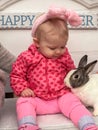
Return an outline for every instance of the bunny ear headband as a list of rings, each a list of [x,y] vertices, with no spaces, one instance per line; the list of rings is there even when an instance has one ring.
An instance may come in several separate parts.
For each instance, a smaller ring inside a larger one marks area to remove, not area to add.
[[[78,14],[75,12],[74,11],[65,9],[65,8],[52,7],[50,8],[49,8],[48,12],[45,13],[37,18],[33,24],[32,31],[32,36],[34,36],[37,28],[38,28],[38,26],[49,19],[58,18],[63,20],[68,23],[72,26],[79,26],[82,22],[82,21]]]

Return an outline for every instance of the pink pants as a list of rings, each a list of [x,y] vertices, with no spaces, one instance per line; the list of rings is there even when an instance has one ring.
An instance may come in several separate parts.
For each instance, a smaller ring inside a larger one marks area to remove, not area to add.
[[[28,117],[29,118],[27,119],[30,120],[32,119],[30,118],[29,117],[34,117],[33,118],[32,120],[35,125],[36,123],[36,115],[39,114],[48,114],[63,113],[66,117],[70,118],[75,125],[78,126],[78,122],[80,119],[82,117],[86,115],[89,116],[91,116],[91,114],[84,106],[76,96],[71,93],[68,93],[64,95],[63,96],[53,100],[47,101],[41,99],[37,97],[33,98],[34,97],[29,97],[23,98],[25,97],[20,97],[17,102],[17,114],[18,118],[17,116],[19,122],[19,126],[23,125],[22,124],[22,121],[20,124],[20,122],[24,117]]]

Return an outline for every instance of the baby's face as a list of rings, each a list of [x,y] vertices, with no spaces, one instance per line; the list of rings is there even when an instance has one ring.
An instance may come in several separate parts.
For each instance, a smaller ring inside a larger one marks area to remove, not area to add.
[[[57,58],[61,56],[65,51],[65,45],[67,44],[68,36],[68,32],[67,25],[65,25],[65,22],[59,19],[53,19],[55,20],[50,21],[52,20],[46,22],[39,26],[38,31],[37,29],[36,35],[38,40],[38,44],[37,45],[38,49],[40,52],[41,53],[46,57],[51,58]]]
[[[59,38],[61,39],[56,40],[58,39],[54,40],[56,39],[52,40],[51,39],[47,40],[44,40],[39,43],[39,50],[45,57],[52,58],[57,58],[64,54],[64,53],[66,49],[65,48],[67,41],[67,37],[66,39],[64,38]]]

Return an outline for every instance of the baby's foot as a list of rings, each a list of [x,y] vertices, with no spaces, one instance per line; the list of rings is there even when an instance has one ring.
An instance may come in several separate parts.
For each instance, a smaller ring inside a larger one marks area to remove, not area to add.
[[[83,130],[98,130],[98,126],[94,125],[90,126],[89,126]]]
[[[17,130],[42,130],[39,128],[37,127],[39,126],[27,125],[23,125]]]

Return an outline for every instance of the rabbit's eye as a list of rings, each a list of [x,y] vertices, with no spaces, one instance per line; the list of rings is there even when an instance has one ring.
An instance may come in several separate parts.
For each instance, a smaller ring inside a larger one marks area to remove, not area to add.
[[[78,73],[77,75],[75,75],[74,74],[73,79],[78,79],[79,77]]]

